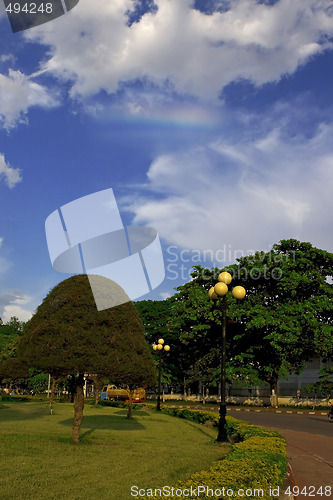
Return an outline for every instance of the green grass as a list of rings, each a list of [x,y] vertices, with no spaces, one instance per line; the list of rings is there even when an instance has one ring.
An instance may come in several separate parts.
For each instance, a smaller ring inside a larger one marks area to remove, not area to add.
[[[127,500],[131,499],[130,488],[133,484],[145,488],[173,485],[180,479],[185,479],[195,472],[210,467],[214,461],[223,458],[231,446],[214,444],[216,429],[178,419],[151,411],[135,410],[131,419],[126,419],[126,409],[86,406],[84,419],[81,431],[82,441],[80,445],[73,444],[71,440],[73,417],[73,405],[68,403],[54,404],[52,416],[49,405],[39,402],[0,402],[0,500]]]

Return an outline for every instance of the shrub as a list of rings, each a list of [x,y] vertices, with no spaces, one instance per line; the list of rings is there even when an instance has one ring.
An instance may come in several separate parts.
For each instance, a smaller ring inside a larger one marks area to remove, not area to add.
[[[128,404],[126,402],[122,401],[101,400],[100,400],[98,403],[98,405],[102,406],[115,407],[120,408],[124,408],[128,407]]]
[[[241,442],[234,445],[233,450],[225,459],[214,463],[210,469],[196,473],[186,480],[180,482],[174,487],[174,491],[178,490],[178,496],[183,495],[187,498],[194,499],[198,497],[203,499],[210,498],[229,499],[231,495],[227,490],[232,490],[234,498],[261,498],[265,500],[271,500],[276,497],[272,494],[272,489],[282,485],[286,476],[287,468],[286,443],[277,431],[264,429],[227,416],[227,431],[229,436],[237,436]],[[217,413],[206,411],[163,407],[162,412],[201,423],[212,422],[217,424],[219,417]],[[153,497],[159,500],[166,500],[172,497],[169,490],[159,495]]]
[[[34,399],[30,396],[25,396],[17,395],[13,396],[9,395],[1,395],[0,398],[1,401],[4,401],[9,402],[7,401],[14,402],[12,401],[23,402],[31,401]]]

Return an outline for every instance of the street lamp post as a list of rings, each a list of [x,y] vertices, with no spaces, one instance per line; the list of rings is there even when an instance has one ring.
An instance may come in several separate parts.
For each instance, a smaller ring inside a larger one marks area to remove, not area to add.
[[[153,345],[153,350],[158,352],[159,357],[158,358],[158,393],[156,411],[161,411],[160,403],[161,383],[161,355],[162,351],[166,351],[167,353],[170,349],[170,345],[164,345],[164,339],[160,338],[162,339],[159,339],[157,344]]]
[[[226,442],[228,441],[226,425],[226,322],[227,300],[228,285],[231,283],[232,279],[231,275],[227,272],[222,272],[218,277],[218,282],[215,286],[210,288],[209,293],[210,300],[217,300],[222,299],[222,334],[221,357],[221,397],[219,418],[217,442]],[[241,286],[235,286],[232,291],[232,295],[237,299],[242,299],[245,297],[246,293],[245,289]]]

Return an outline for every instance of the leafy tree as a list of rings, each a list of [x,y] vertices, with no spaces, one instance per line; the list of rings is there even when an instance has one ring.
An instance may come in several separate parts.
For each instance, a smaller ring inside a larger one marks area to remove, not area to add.
[[[150,345],[151,345],[159,338],[167,337],[169,332],[167,326],[167,324],[171,314],[171,307],[170,298],[162,301],[152,300],[148,300],[136,301],[134,304],[138,310],[141,319],[145,328],[145,337]]]
[[[41,374],[40,370],[30,369],[29,372],[29,378],[27,382],[28,389],[34,393],[40,393],[46,391],[46,390],[48,386],[48,374],[42,373]]]
[[[17,317],[12,317],[8,322],[4,324],[0,318],[0,361],[15,356],[16,347],[19,340],[23,333],[24,322],[19,321]]]
[[[80,439],[80,429],[83,417],[84,397],[83,392],[84,374],[92,374],[111,379],[117,384],[125,384],[129,386],[150,386],[156,383],[154,364],[145,339],[143,326],[137,311],[131,301],[113,308],[97,311],[87,275],[76,275],[60,283],[50,291],[26,326],[19,347],[19,353],[23,361],[30,367],[37,368],[58,378],[69,376],[76,376],[76,391],[74,401],[73,441],[78,443]],[[116,283],[99,276],[102,289],[106,281],[112,285],[116,294],[125,294]]]
[[[21,379],[25,379],[29,377],[29,372],[27,366],[23,363],[22,363],[21,359],[14,357],[2,361],[0,364],[0,378],[4,379],[8,379],[12,382],[14,381],[18,382]]]
[[[220,304],[212,302],[208,295],[209,288],[217,282],[218,275],[221,271],[216,268],[210,270],[196,265],[191,275],[191,281],[177,288],[177,293],[171,299],[172,309],[168,325],[170,332],[178,336],[180,343],[180,358],[186,385],[199,381],[206,385],[216,386],[220,380],[221,358],[221,345],[222,311]],[[227,347],[228,357],[233,357],[235,349],[235,339],[244,328],[241,324],[228,320]],[[228,378],[233,377],[228,363]]]
[[[313,392],[316,394],[320,393],[321,395],[325,395],[328,403],[333,392],[333,366],[324,366],[319,373],[319,379],[316,383],[312,384],[307,384],[304,388],[306,392]]]
[[[163,338],[166,344],[170,345],[171,349],[169,355],[163,357],[162,383],[166,383],[171,386],[174,383],[178,383],[179,378],[181,378],[183,373],[183,368],[181,365],[181,355],[179,335],[168,328],[168,324],[172,313],[172,300],[169,298],[163,301],[151,300],[136,301],[135,305],[138,310],[145,329],[145,337],[150,347],[151,352],[154,354],[152,345],[157,342],[159,338]],[[155,353],[156,366],[158,364]]]
[[[328,358],[333,357],[332,304],[333,288],[326,276],[333,276],[333,254],[313,247],[310,243],[306,243],[291,239],[282,241],[274,246],[270,252],[261,252],[237,259],[238,263],[226,268],[233,276],[232,286],[242,285],[246,288],[247,296],[243,301],[237,301],[228,293],[227,364],[227,375],[229,379],[239,378],[251,383],[260,381],[269,383],[272,391],[277,396],[277,382],[280,377],[290,372],[298,372],[302,369],[304,361],[318,355]],[[172,312],[169,328],[179,332],[182,343],[188,348],[185,366],[189,375],[213,380],[218,373],[218,356],[220,341],[221,310],[219,304],[214,304],[208,298],[207,292],[211,286],[215,284],[220,270],[215,267],[211,270],[195,265],[191,281],[178,288],[178,292],[172,299]]]
[[[333,254],[316,248],[309,243],[291,239],[282,241],[274,246],[270,252],[257,252],[256,254],[238,259],[238,264],[227,269],[240,281],[247,291],[246,300],[239,302],[236,307],[230,307],[231,317],[245,324],[245,334],[241,337],[242,350],[236,359],[240,364],[251,364],[261,380],[269,383],[276,396],[278,379],[290,372],[300,373],[305,361],[317,355],[325,357],[333,356],[333,301],[333,288],[326,276],[333,276]]]
[[[27,383],[25,379],[27,379],[29,375],[28,369],[16,357],[16,351],[18,343],[23,333],[24,323],[20,321],[15,317],[11,317],[9,321],[4,324],[0,319],[0,379],[2,379],[4,383],[8,383],[10,386],[10,391],[13,382],[20,386],[26,386]]]

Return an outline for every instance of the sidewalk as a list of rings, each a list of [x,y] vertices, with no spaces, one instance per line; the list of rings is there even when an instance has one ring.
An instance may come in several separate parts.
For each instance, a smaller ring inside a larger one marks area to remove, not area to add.
[[[333,437],[330,437],[303,432],[276,428],[282,436],[286,439],[287,445],[287,453],[289,460],[289,468],[287,484],[294,493],[293,498],[304,499],[323,500],[333,497]],[[252,411],[257,412],[266,411],[276,413],[320,415],[327,415],[327,411],[296,410],[274,409],[260,409],[256,408],[246,409],[236,408],[232,411]],[[288,497],[281,490],[280,500],[286,500]],[[298,486],[300,494],[296,496]]]
[[[289,477],[291,487],[298,486],[301,494],[297,498],[320,500],[333,497],[333,437],[329,437],[302,432],[280,429],[278,429],[279,433],[287,440],[287,452],[291,469],[291,474]],[[298,496],[294,495],[295,499]]]
[[[323,500],[333,498],[333,437],[319,435],[303,432],[274,428],[286,439],[287,445],[287,453],[289,460],[289,466],[288,477],[285,484],[280,490],[280,500],[296,499],[301,500]],[[327,415],[327,411],[295,410],[291,410],[264,408],[233,408],[232,411],[259,412],[290,413],[317,415]],[[293,495],[288,495],[284,494],[289,485]],[[218,408],[207,405],[205,409],[212,411]],[[300,495],[296,495],[298,486]]]
[[[276,428],[286,440],[287,444],[287,453],[289,460],[289,466],[288,479],[286,483],[294,494],[291,498],[321,500],[333,497],[333,437],[312,434],[304,432]],[[234,409],[234,411],[253,411],[257,412],[266,411],[277,413],[320,415],[327,415],[327,411],[262,409]],[[282,493],[288,489],[283,487],[280,496],[280,500],[285,500],[289,497]],[[298,486],[300,494],[296,496]]]

